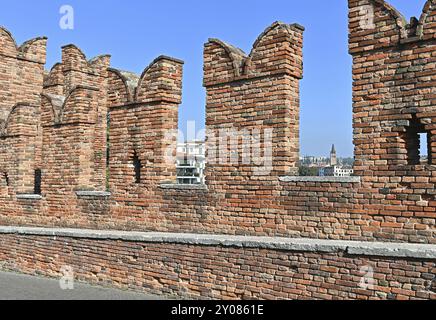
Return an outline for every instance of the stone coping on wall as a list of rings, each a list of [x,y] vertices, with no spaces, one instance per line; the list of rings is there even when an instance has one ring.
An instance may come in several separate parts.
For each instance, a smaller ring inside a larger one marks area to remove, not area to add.
[[[357,176],[342,177],[324,176],[284,176],[279,178],[280,181],[285,182],[308,182],[341,183],[359,183],[361,182],[361,178]]]
[[[203,184],[197,184],[199,185],[193,184],[178,184],[164,183],[159,185],[159,187],[163,189],[167,189],[186,190],[208,190],[208,189],[207,185]]]
[[[313,239],[305,238],[291,238],[223,235],[197,234],[177,233],[145,232],[132,232],[126,231],[104,230],[71,229],[57,228],[0,226],[0,234],[13,234],[35,236],[64,237],[71,238],[105,240],[118,240],[135,242],[154,243],[164,243],[207,246],[217,246],[243,248],[255,248],[285,251],[306,252],[336,253],[341,252],[349,255],[364,256],[372,256],[396,258],[427,259],[436,260],[436,245],[426,244],[393,243]]]
[[[111,194],[110,192],[94,191],[76,191],[76,195],[79,197],[100,197],[106,198],[111,196]]]
[[[16,197],[19,200],[41,200],[42,198],[42,196],[37,194],[17,194]]]

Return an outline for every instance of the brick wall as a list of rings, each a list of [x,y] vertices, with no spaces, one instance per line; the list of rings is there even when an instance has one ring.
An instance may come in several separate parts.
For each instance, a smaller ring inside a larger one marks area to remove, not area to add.
[[[42,120],[43,127],[52,128],[43,131],[47,134],[45,139],[50,139],[54,136],[61,141],[71,139],[83,150],[74,154],[76,147],[72,146],[72,154],[47,150],[47,156],[55,155],[69,159],[78,158],[79,163],[71,167],[79,175],[77,179],[83,181],[70,182],[66,179],[62,179],[62,175],[57,175],[50,172],[48,168],[42,172],[51,179],[63,180],[66,187],[72,187],[81,189],[106,190],[107,134],[108,82],[108,69],[110,65],[110,56],[106,55],[99,56],[88,61],[82,51],[74,45],[67,45],[62,48],[62,63],[56,64],[45,77],[44,88],[45,104],[48,100],[48,105],[43,104],[42,109],[44,116]],[[65,130],[65,134],[50,132],[53,131]],[[46,140],[44,146],[53,144]],[[61,151],[65,147],[57,144]],[[79,132],[84,132],[81,136]]]
[[[390,6],[382,1],[349,1],[350,9],[350,52],[353,57],[353,115],[355,152],[356,162],[355,169],[357,175],[362,176],[362,185],[369,193],[367,208],[377,214],[408,217],[434,217],[436,203],[434,198],[436,139],[434,128],[436,119],[435,108],[436,99],[435,38],[429,33],[434,24],[434,1],[428,1],[420,21],[413,20],[407,25],[403,17]],[[360,24],[366,19],[362,14],[362,5],[372,5],[374,14],[374,29],[361,28]],[[418,133],[428,134],[428,161],[420,161],[419,154],[420,141]]]
[[[407,24],[399,12],[382,0],[349,0],[350,53],[353,57],[353,115],[356,177],[341,179],[296,177],[299,148],[299,83],[303,76],[303,26],[274,23],[259,36],[249,54],[220,40],[210,39],[204,46],[204,86],[206,90],[207,162],[205,186],[175,186],[175,166],[171,159],[174,155],[175,137],[182,91],[182,61],[164,55],[153,61],[140,76],[110,67],[110,57],[106,55],[88,60],[79,48],[69,45],[62,48],[62,61],[44,74],[46,38],[38,38],[18,48],[9,32],[1,28],[0,68],[0,110],[6,115],[0,123],[0,225],[72,227],[137,231],[154,231],[350,240],[436,244],[435,229],[436,214],[435,185],[435,64],[434,35],[435,3],[431,0],[425,5],[422,17]],[[418,156],[420,132],[428,135],[429,158],[421,163]],[[41,196],[34,196],[35,172],[39,168],[42,173]],[[244,139],[249,136],[252,146],[249,162],[244,157]],[[221,152],[229,150],[231,144],[237,151],[222,157]],[[218,139],[218,133],[228,134],[228,139]]]
[[[274,23],[263,32],[255,42],[249,56],[237,48],[216,39],[209,39],[204,48],[204,83],[207,94],[206,106],[209,162],[207,168],[207,186],[203,188],[181,188],[167,184],[174,181],[175,167],[167,158],[172,155],[168,147],[174,145],[175,137],[170,133],[177,128],[178,105],[181,101],[182,75],[182,61],[164,56],[158,57],[140,76],[109,67],[109,56],[103,56],[87,61],[81,50],[72,45],[63,47],[62,63],[55,65],[45,77],[41,113],[43,143],[40,151],[45,161],[34,167],[42,169],[42,199],[22,201],[14,198],[14,185],[7,194],[4,186],[0,219],[5,224],[48,225],[111,228],[126,230],[189,232],[326,238],[332,239],[371,240],[435,243],[435,213],[431,166],[419,165],[407,174],[382,164],[394,161],[380,159],[389,155],[391,147],[382,145],[369,129],[398,132],[378,120],[383,107],[370,100],[373,111],[362,111],[367,105],[358,99],[373,99],[365,96],[365,88],[355,74],[354,88],[355,112],[356,171],[361,180],[347,181],[291,181],[285,177],[295,175],[299,149],[299,81],[302,77],[302,26]],[[370,65],[380,53],[376,51],[358,50],[359,29],[354,31],[356,7],[350,0],[350,50],[355,59],[354,70],[372,72]],[[260,153],[244,163],[242,141],[245,133],[257,136]],[[232,142],[239,153],[214,162],[221,154],[217,134],[227,131],[229,138],[223,146],[226,151]],[[75,191],[107,191],[112,192],[110,197],[91,196],[83,199]],[[106,110],[109,110],[109,161],[106,172]],[[427,88],[426,100],[416,97],[429,109],[432,102]],[[390,98],[390,90],[398,90],[389,85],[380,94]],[[420,46],[429,46],[429,39],[416,39]],[[389,78],[377,81],[377,86],[391,82]],[[272,148],[271,155],[263,151],[269,142]],[[232,141],[231,134],[238,132],[241,137]],[[366,69],[359,68],[359,60],[365,61]],[[33,176],[21,174],[28,177],[29,193]],[[432,59],[418,59],[427,66]],[[374,118],[360,118],[366,113]],[[407,46],[418,45],[411,41]],[[396,51],[404,50],[402,44]],[[29,215],[29,210],[38,214]]]
[[[37,38],[27,41],[18,47],[10,32],[2,27],[0,29],[0,67],[2,71],[0,78],[0,95],[2,98],[0,104],[0,119],[4,121],[8,114],[17,103],[25,103],[33,105],[38,105],[40,93],[42,92],[43,74],[46,57],[46,48],[47,38]]]
[[[73,268],[76,280],[164,295],[198,299],[368,299],[376,300],[385,299],[436,299],[434,276],[436,271],[434,261],[424,259],[365,256],[324,248],[325,253],[305,251],[267,249],[231,246],[218,246],[161,242],[128,241],[100,239],[87,239],[90,235],[79,238],[65,236],[61,237],[0,234],[0,265],[2,269],[60,278],[62,267],[68,266]],[[375,281],[367,282],[362,278],[370,272]],[[362,281],[368,285],[362,287]]]
[[[133,99],[129,100],[127,84],[129,80],[123,74],[112,72],[113,78],[110,89],[110,96],[117,97],[124,97],[124,99],[118,98],[112,102],[110,114],[110,154],[109,169],[110,175],[109,182],[110,190],[117,196],[131,196],[136,197],[156,187],[162,181],[170,181],[175,182],[176,172],[173,151],[167,154],[167,150],[176,143],[177,136],[174,132],[178,125],[178,106],[181,102],[182,61],[172,58],[161,56],[145,69],[141,77],[137,79],[136,86],[132,91],[134,95]],[[138,165],[135,173],[134,158],[137,158]]]
[[[46,58],[46,38],[37,38],[27,41],[18,47],[10,32],[0,26],[0,133],[0,196],[7,196],[12,194],[33,192],[34,169],[35,163],[39,160],[37,151],[41,138],[37,120],[39,117],[40,95],[42,91],[44,66]]]

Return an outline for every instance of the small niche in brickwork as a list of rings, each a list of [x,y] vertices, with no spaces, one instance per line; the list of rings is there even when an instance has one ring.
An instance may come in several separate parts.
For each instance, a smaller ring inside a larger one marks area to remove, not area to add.
[[[9,182],[9,178],[7,174],[8,173],[0,173],[0,195],[7,195],[8,193]]]
[[[41,193],[41,189],[42,173],[41,169],[36,169],[34,173],[34,194],[40,195]]]
[[[135,183],[138,184],[141,182],[141,160],[140,160],[138,155],[136,151],[135,149],[133,157],[133,162],[135,177]]]
[[[431,145],[431,135],[426,131],[424,126],[414,117],[410,125],[406,130],[403,136],[405,144],[407,151],[407,161],[409,165],[432,164]]]

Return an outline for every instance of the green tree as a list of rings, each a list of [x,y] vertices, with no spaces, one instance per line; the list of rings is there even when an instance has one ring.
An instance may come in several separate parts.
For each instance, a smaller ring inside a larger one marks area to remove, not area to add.
[[[299,169],[299,175],[302,176],[318,176],[319,171],[318,168],[314,167],[300,166]]]

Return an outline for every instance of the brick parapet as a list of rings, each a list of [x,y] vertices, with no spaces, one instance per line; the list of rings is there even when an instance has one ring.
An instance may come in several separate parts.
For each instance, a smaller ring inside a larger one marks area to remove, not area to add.
[[[435,299],[434,267],[434,249],[418,245],[405,249],[405,245],[377,246],[373,244],[310,242],[291,240],[239,239],[211,237],[200,235],[145,235],[114,232],[59,230],[38,230],[28,231],[0,228],[0,245],[1,269],[55,277],[61,277],[61,268],[66,265],[74,269],[75,280],[186,298],[203,299],[361,299],[382,300]],[[369,271],[373,277],[371,284],[361,285]],[[126,269],[126,265],[141,265]],[[113,258],[122,263],[112,263]],[[10,250],[11,244],[15,250]]]
[[[303,76],[302,46],[304,27],[297,24],[287,24],[280,22],[275,22],[270,26],[257,38],[249,55],[246,55],[242,50],[224,42],[218,39],[212,38],[205,44],[204,53],[204,86],[207,87],[226,84],[227,83],[259,78],[268,77],[275,75],[287,74],[301,80]]]
[[[402,45],[420,42],[432,41],[436,38],[436,34],[434,24],[436,20],[434,12],[436,4],[434,0],[427,0],[425,4],[420,19],[412,18],[410,22],[407,22],[404,16],[394,7],[384,0],[348,0],[349,5],[350,53],[354,55],[377,51],[385,51],[393,48],[397,48]]]
[[[353,119],[355,154],[355,174],[362,177],[362,185],[358,192],[363,194],[363,199],[368,202],[361,207],[369,209],[369,214],[396,217],[420,217],[433,219],[435,210],[434,178],[436,155],[435,115],[434,111],[436,74],[434,54],[435,49],[434,32],[435,12],[436,6],[434,0],[427,1],[420,19],[414,19],[408,24],[400,13],[385,1],[379,0],[349,0],[350,53],[353,57]],[[427,147],[421,145],[420,134],[426,135]],[[428,150],[427,159],[421,159],[424,148]]]
[[[433,55],[434,43],[423,28],[427,38],[418,41],[412,37],[400,44],[353,51],[354,91],[354,140],[356,147],[356,176],[347,178],[295,177],[299,153],[299,82],[302,77],[302,27],[275,23],[260,35],[249,55],[216,39],[205,45],[205,74],[207,131],[233,128],[242,132],[272,129],[272,155],[264,158],[273,162],[270,172],[263,165],[239,163],[208,163],[206,184],[198,186],[174,185],[175,165],[165,159],[170,146],[176,142],[175,137],[165,134],[176,129],[182,90],[182,61],[164,56],[157,58],[139,75],[109,67],[109,56],[88,61],[81,50],[71,45],[63,48],[63,61],[53,67],[50,73],[37,72],[22,79],[28,84],[34,75],[41,86],[35,101],[43,100],[36,116],[23,116],[15,127],[21,135],[3,136],[0,146],[0,224],[10,225],[96,229],[117,229],[126,231],[122,239],[70,238],[71,234],[57,235],[87,247],[97,243],[117,248],[120,257],[126,257],[124,250],[131,242],[158,255],[166,250],[199,250],[209,257],[219,254],[254,255],[257,263],[264,253],[278,258],[284,252],[288,259],[315,259],[321,266],[328,263],[349,266],[352,261],[381,263],[380,277],[397,269],[396,260],[408,268],[430,271],[435,265],[421,257],[368,257],[380,241],[385,248],[398,248],[398,243],[428,244],[432,249],[436,243],[433,163],[409,164],[403,136],[415,121],[416,127],[434,135]],[[386,290],[399,296],[429,298],[432,294],[424,290],[424,276],[408,279],[396,294],[395,284],[375,294],[382,296]],[[185,242],[168,234],[156,242],[128,241],[129,231],[184,232],[195,235],[179,235]],[[49,235],[8,234],[0,237],[11,243],[23,236],[24,246],[41,240],[50,256]],[[306,289],[294,294],[284,293],[283,285],[272,294],[249,288],[247,297],[305,297]],[[42,194],[32,196],[33,169],[42,168]],[[362,297],[354,288],[341,285],[329,297]],[[382,2],[377,0],[377,23],[386,23],[395,12],[388,8],[378,11]],[[108,182],[106,186],[106,112],[110,113]],[[356,39],[355,20],[356,2],[350,0],[350,39]],[[256,238],[252,248],[247,237],[240,236],[298,238],[270,242]],[[226,290],[219,294],[207,293],[207,297],[242,297]],[[426,20],[434,16],[431,1],[424,8]],[[31,161],[21,166],[13,166],[16,155]],[[216,137],[208,136],[208,153],[213,152]],[[265,272],[268,277],[280,270],[270,264]],[[418,280],[421,288],[411,293],[409,284]],[[16,99],[6,86],[5,101]],[[391,31],[394,40],[399,19],[394,21]],[[60,240],[52,249],[66,249]],[[342,249],[332,252],[321,252],[325,247]],[[172,269],[157,280],[175,275]],[[328,297],[321,290],[311,297]],[[40,125],[36,135],[30,132],[35,124]],[[165,258],[160,256],[154,261],[160,265]],[[265,285],[257,275],[252,281]],[[372,243],[356,247],[356,241]],[[169,289],[151,285],[156,291]],[[15,150],[27,150],[25,156]],[[301,265],[301,275],[308,271]],[[184,268],[183,261],[175,259]],[[1,60],[6,64],[13,60]]]
[[[139,232],[111,230],[72,229],[4,226],[0,226],[0,234],[13,234],[35,236],[62,237],[84,239],[109,240],[118,240],[130,242],[161,243],[179,244],[205,246],[215,246],[239,248],[248,248],[267,249],[281,251],[330,253],[344,253],[348,255],[397,258],[422,259],[436,261],[436,246],[427,244],[416,244],[334,240],[299,238],[223,235],[215,234],[172,233],[156,232]],[[97,196],[93,194],[88,196]]]
[[[204,46],[204,85],[206,89],[206,120],[208,159],[209,164],[205,175],[212,189],[218,189],[220,185],[231,184],[236,174],[246,181],[252,175],[273,176],[296,173],[299,154],[299,82],[303,74],[302,54],[303,28],[297,24],[292,25],[276,22],[267,28],[254,43],[252,51],[248,56],[239,49],[216,39],[212,39]],[[264,153],[265,163],[256,164],[256,159],[250,159],[250,164],[243,164],[242,155],[244,151],[242,144],[243,137],[238,135],[247,134],[255,135],[256,130],[260,130],[259,139],[267,151],[267,143],[271,144],[271,154]],[[222,140],[224,135],[228,135],[227,142],[225,159],[221,156]],[[237,150],[229,151],[231,143],[236,143]],[[238,153],[233,160],[230,154]]]

